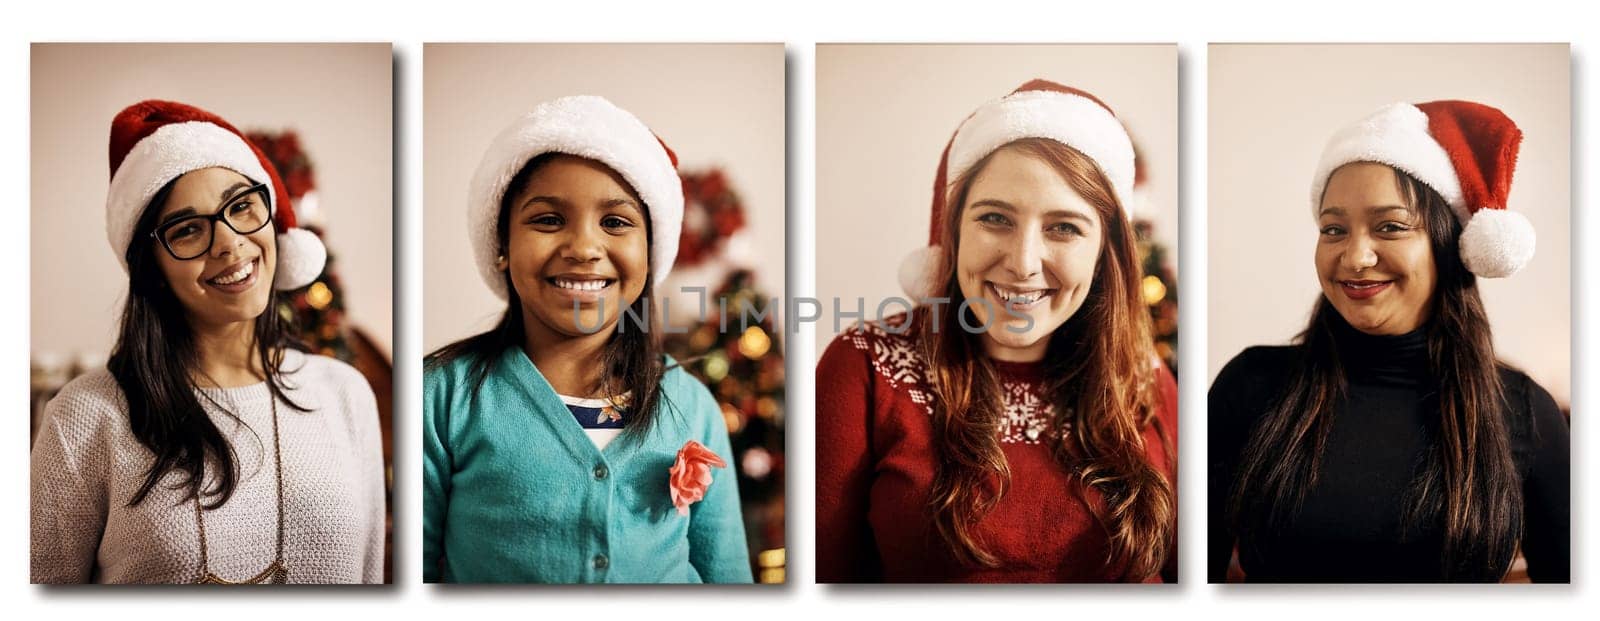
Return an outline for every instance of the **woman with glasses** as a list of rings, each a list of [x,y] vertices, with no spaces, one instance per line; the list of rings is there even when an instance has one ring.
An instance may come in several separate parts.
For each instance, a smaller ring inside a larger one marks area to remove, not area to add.
[[[358,371],[333,359],[305,353],[276,309],[276,292],[308,285],[321,271],[327,255],[318,237],[297,227],[281,180],[266,156],[231,125],[207,111],[174,102],[145,101],[123,110],[112,122],[107,220],[108,239],[130,278],[117,341],[106,368],[75,378],[49,403],[31,454],[31,574],[34,583],[356,583],[382,580],[384,508],[381,438],[374,395]]]

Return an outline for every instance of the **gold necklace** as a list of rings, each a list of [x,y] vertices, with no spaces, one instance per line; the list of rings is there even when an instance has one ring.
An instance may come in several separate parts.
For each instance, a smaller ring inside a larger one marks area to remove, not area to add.
[[[255,576],[242,581],[230,581],[211,572],[209,568],[208,548],[204,524],[203,509],[197,488],[195,495],[195,508],[200,542],[201,562],[200,574],[195,583],[200,584],[240,585],[245,584],[286,584],[288,580],[288,569],[284,561],[284,514],[282,464],[281,455],[281,440],[275,394],[271,402],[275,454],[277,497],[277,529],[276,556],[273,562]]]

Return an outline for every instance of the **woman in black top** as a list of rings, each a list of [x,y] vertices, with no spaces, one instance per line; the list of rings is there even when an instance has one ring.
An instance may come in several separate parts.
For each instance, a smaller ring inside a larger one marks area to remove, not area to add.
[[[1314,178],[1312,198],[1318,229],[1316,267],[1323,294],[1296,346],[1247,348],[1220,372],[1210,390],[1210,519],[1208,571],[1211,582],[1225,582],[1234,549],[1247,581],[1434,582],[1503,580],[1520,550],[1533,581],[1565,582],[1570,578],[1568,424],[1549,393],[1521,372],[1496,361],[1476,278],[1509,276],[1532,258],[1533,231],[1524,217],[1504,209],[1520,133],[1499,110],[1468,101],[1392,105],[1333,137]]]

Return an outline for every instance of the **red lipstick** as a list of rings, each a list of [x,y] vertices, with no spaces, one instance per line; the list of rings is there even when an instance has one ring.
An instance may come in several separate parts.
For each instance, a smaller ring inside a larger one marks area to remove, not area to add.
[[[1338,281],[1341,289],[1347,297],[1353,300],[1365,300],[1375,297],[1392,286],[1392,281],[1352,280]]]

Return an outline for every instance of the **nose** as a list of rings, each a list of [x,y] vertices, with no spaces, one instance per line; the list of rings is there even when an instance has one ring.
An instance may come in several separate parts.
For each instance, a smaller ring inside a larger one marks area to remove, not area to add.
[[[1020,281],[1026,281],[1038,274],[1041,270],[1044,252],[1044,240],[1041,232],[1037,230],[1027,230],[1021,235],[1017,245],[1006,254],[1003,265],[1006,271],[1014,278]]]
[[[221,222],[212,222],[213,236],[211,241],[210,254],[214,257],[220,257],[237,254],[237,249],[243,244],[244,236],[237,233]]]
[[[1357,233],[1352,235],[1342,256],[1342,260],[1346,268],[1352,271],[1359,272],[1377,265],[1378,259],[1375,241],[1366,235]]]
[[[580,225],[569,228],[570,234],[561,250],[562,257],[569,262],[578,263],[598,262],[604,256],[604,246],[601,237],[604,233],[596,225]]]

